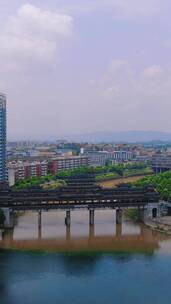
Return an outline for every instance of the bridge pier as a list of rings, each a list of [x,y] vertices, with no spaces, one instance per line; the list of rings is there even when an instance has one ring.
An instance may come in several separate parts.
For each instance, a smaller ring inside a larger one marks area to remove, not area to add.
[[[145,211],[143,207],[143,209],[139,208],[138,211],[139,214],[138,215],[139,221],[143,223],[144,223],[145,217]]]
[[[38,212],[38,228],[40,229],[42,225],[42,213],[40,209]]]
[[[121,225],[122,223],[122,217],[123,211],[120,209],[116,209],[116,224],[117,224]]]
[[[65,224],[68,228],[69,227],[71,223],[71,211],[69,210],[66,211]]]
[[[70,241],[71,239],[71,226],[69,225],[68,227],[66,224],[66,241]]]
[[[116,237],[119,237],[117,238],[121,237],[122,233],[122,224],[116,224]]]
[[[89,212],[89,224],[90,226],[94,226],[94,219],[95,213],[94,209],[90,209]]]
[[[40,209],[38,212],[38,239],[41,239],[42,237],[42,213]]]
[[[95,235],[95,226],[93,225],[89,225],[89,240],[90,240],[94,239]]]
[[[1,208],[1,209],[3,212],[5,216],[4,228],[13,228],[14,226],[14,218],[12,213],[10,209],[11,208]]]

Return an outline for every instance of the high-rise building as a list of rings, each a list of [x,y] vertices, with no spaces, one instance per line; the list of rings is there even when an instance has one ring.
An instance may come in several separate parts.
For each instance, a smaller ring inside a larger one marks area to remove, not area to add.
[[[7,178],[6,171],[6,97],[4,94],[0,93],[0,182],[5,182]]]

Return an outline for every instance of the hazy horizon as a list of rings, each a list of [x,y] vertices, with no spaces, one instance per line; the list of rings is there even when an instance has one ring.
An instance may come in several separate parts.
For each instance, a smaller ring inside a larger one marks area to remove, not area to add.
[[[128,130],[130,131],[125,131],[117,132],[107,131],[87,133],[61,134],[56,134],[47,135],[45,134],[44,136],[36,134],[37,135],[29,135],[22,137],[8,138],[8,142],[17,141],[38,141],[43,142],[47,141],[51,142],[55,142],[58,140],[65,140],[69,142],[78,142],[83,143],[87,142],[92,143],[101,143],[99,142],[109,143],[113,142],[117,143],[121,142],[126,143],[137,143],[158,141],[165,142],[171,142],[171,132],[150,131],[146,131]]]
[[[171,62],[170,58],[171,44],[170,28],[171,24],[170,14],[171,4],[170,0],[146,0],[142,1],[134,0],[89,0],[85,1],[77,0],[50,0],[46,3],[40,0],[25,1],[21,0],[0,0],[0,64],[1,68],[0,81],[0,91],[6,93],[7,97],[8,125],[8,139],[49,137],[71,134],[84,134],[98,132],[117,132],[131,130],[135,130],[171,132],[170,116],[171,106]]]

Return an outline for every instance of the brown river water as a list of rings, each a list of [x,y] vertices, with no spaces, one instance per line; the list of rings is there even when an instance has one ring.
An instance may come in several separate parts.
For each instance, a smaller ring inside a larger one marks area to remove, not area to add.
[[[42,226],[38,227],[38,212],[28,212],[17,214],[14,229],[0,232],[0,304],[47,304],[66,303],[85,304],[89,303],[98,304],[111,304],[115,303],[122,304],[170,304],[171,294],[170,282],[171,272],[171,236],[150,229],[143,225],[130,222],[123,218],[123,225],[116,225],[116,210],[95,210],[95,222],[94,226],[89,226],[89,214],[88,210],[71,211],[71,224],[69,229],[64,224],[65,212],[61,211],[47,212],[42,212]],[[105,182],[105,186],[112,186],[114,182]]]
[[[171,253],[171,237],[161,233],[152,230],[143,225],[133,223],[124,219],[122,225],[116,225],[116,218],[114,210],[95,211],[95,222],[94,226],[89,226],[89,213],[85,210],[80,210],[71,212],[71,225],[69,229],[64,224],[65,212],[61,211],[45,212],[42,213],[42,223],[41,230],[38,226],[38,214],[35,212],[25,212],[17,217],[14,229],[1,232],[0,237],[0,248],[5,249],[33,250],[37,250],[57,252],[138,252],[151,252],[158,251]]]
[[[32,212],[18,213],[16,217],[14,229],[4,231],[0,231],[0,249],[36,250],[62,252],[147,252],[151,252],[158,251],[171,254],[171,237],[165,234],[154,231],[142,224],[133,223],[124,218],[122,225],[116,225],[116,214],[115,210],[95,210],[95,222],[94,226],[89,226],[89,214],[88,210],[76,210],[71,212],[71,225],[67,228],[64,223],[65,215],[65,211],[56,211],[42,212],[42,217],[41,230],[38,226],[38,212]],[[142,178],[142,176],[119,179],[104,182],[100,184],[105,187],[110,187],[125,182],[131,182]]]

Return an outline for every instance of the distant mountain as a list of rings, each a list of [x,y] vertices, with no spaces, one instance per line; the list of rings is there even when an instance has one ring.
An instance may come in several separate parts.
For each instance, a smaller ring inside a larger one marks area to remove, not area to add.
[[[124,131],[120,132],[98,132],[86,134],[75,135],[65,136],[66,139],[75,141],[84,142],[98,142],[96,143],[103,142],[126,142],[130,143],[135,142],[141,142],[162,141],[170,141],[171,143],[171,133],[156,131]]]
[[[115,142],[140,143],[141,142],[162,141],[164,141],[171,142],[171,133],[156,131],[128,131],[116,132],[108,131],[110,132],[104,131],[106,132],[98,132],[83,134],[63,135],[55,134],[57,135],[41,134],[39,135],[35,134],[33,135],[29,134],[14,136],[11,135],[8,140],[10,141],[21,140],[28,140],[49,141],[55,141],[58,139],[64,139],[69,141],[84,142],[97,143],[104,142],[102,143]]]

